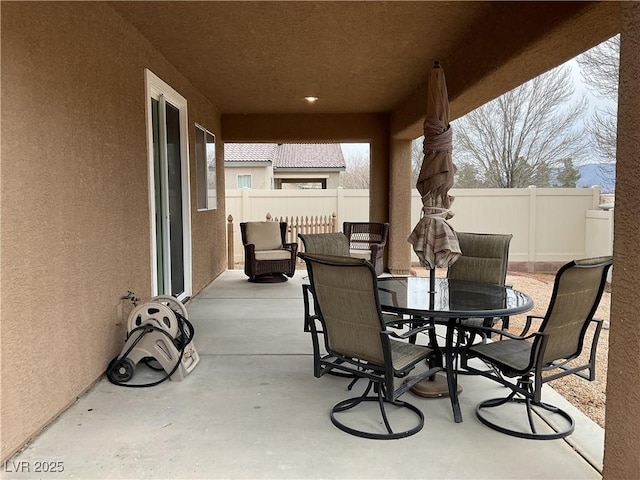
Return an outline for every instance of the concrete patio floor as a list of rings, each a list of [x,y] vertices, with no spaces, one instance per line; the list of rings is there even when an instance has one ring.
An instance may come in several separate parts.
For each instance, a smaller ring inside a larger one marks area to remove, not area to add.
[[[479,479],[483,478],[600,479],[604,431],[548,388],[544,399],[570,410],[577,423],[575,433],[566,440],[532,441],[505,436],[484,426],[475,418],[474,406],[483,399],[502,395],[505,389],[485,379],[465,376],[459,380],[465,389],[460,397],[464,423],[454,424],[449,399],[424,399],[407,392],[403,398],[419,407],[426,415],[424,430],[409,438],[392,441],[365,440],[345,434],[332,425],[328,412],[333,403],[354,395],[346,390],[347,380],[327,375],[317,380],[313,375],[310,336],[302,330],[303,312],[301,289],[307,272],[297,271],[294,278],[283,284],[249,284],[241,271],[227,271],[188,303],[189,318],[196,328],[195,344],[201,359],[195,370],[182,382],[167,382],[152,388],[136,389],[113,386],[104,377],[32,442],[3,466],[2,478],[137,478],[296,478]],[[62,462],[62,473],[36,473],[36,462]],[[139,367],[132,382],[144,379],[146,367]]]

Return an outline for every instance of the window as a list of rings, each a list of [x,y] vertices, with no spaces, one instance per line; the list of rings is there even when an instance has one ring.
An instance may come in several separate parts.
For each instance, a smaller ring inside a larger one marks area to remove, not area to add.
[[[245,188],[252,188],[252,178],[251,174],[246,174],[244,175],[238,175],[237,178],[237,187],[238,189]]]
[[[215,137],[212,133],[196,124],[195,129],[196,139],[195,143],[196,163],[197,210],[208,210],[217,208],[216,171],[216,166]]]

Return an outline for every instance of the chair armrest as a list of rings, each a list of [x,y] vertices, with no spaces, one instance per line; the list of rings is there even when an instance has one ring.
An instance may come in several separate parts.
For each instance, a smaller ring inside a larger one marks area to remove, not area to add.
[[[494,333],[508,338],[512,340],[528,340],[537,336],[546,335],[545,333],[538,332],[534,332],[528,335],[516,335],[509,332],[509,331],[482,326],[475,326],[471,329],[474,331],[479,331],[488,333]],[[465,329],[464,326],[460,328]]]
[[[298,244],[296,243],[285,243],[283,246],[284,249],[289,250],[293,253],[294,257],[296,255],[298,247]]]
[[[589,360],[591,367],[587,379],[591,381],[595,380],[595,373],[596,363],[597,355],[596,357],[597,345],[599,338],[600,334],[604,324],[604,322],[602,319],[598,319],[592,318],[591,320],[596,326],[594,334],[592,339],[590,351],[590,360]]]
[[[525,325],[519,335],[521,337],[526,336],[529,331],[531,327],[532,321],[534,319],[543,320],[545,316],[535,315],[527,315]]]
[[[255,256],[255,245],[253,244],[245,244],[244,247],[245,253],[253,257]]]
[[[394,331],[390,330],[385,330],[380,333],[387,335],[391,337],[402,339],[406,339],[415,335],[421,332],[432,330],[434,329],[434,325],[423,325],[412,329],[407,332],[400,334]]]

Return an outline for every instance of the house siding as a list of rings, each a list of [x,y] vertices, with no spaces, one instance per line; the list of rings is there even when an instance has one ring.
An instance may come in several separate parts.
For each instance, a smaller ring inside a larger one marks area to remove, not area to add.
[[[256,166],[252,167],[248,166],[225,166],[225,184],[227,188],[236,189],[237,187],[237,177],[240,175],[251,175],[252,179],[252,188],[257,189],[268,189],[272,188],[273,168],[270,164],[263,166]]]
[[[198,292],[225,269],[224,177],[218,177],[218,210],[198,212],[196,208],[194,122],[204,126],[218,136],[218,171],[223,172],[223,153],[220,141],[220,117],[214,105],[209,102],[132,27],[103,2],[2,2],[2,158],[1,277],[1,405],[2,459],[6,459],[93,384],[123,345],[125,326],[117,314],[121,296],[131,289],[143,300],[151,295],[151,266],[147,143],[144,69],[149,68],[188,100],[193,274],[193,294]]]

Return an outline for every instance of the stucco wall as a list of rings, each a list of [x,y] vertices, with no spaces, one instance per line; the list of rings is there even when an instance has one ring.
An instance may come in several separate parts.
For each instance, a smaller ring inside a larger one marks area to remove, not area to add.
[[[622,17],[618,117],[618,131],[614,236],[614,269],[612,283],[609,347],[604,468],[603,478],[607,480],[639,478],[640,473],[640,397],[637,392],[640,363],[640,330],[638,326],[638,312],[640,308],[640,296],[638,292],[640,281],[640,256],[637,251],[640,240],[640,230],[638,219],[640,208],[640,173],[638,155],[640,148],[640,3],[628,2],[622,6]]]
[[[125,335],[122,326],[116,326],[119,297],[131,289],[142,299],[151,295],[150,240],[144,69],[148,68],[187,98],[189,118],[194,294],[211,281],[225,267],[224,228],[224,178],[218,178],[218,210],[197,213],[196,202],[193,122],[199,123],[219,136],[220,122],[215,107],[201,96],[158,52],[105,3],[2,2],[2,121],[1,316],[2,392],[1,405],[2,459],[6,458],[83,392],[103,373],[109,360],[120,350]],[[218,147],[218,172],[222,172],[223,151]]]
[[[225,166],[224,171],[226,187],[236,189],[237,187],[237,177],[240,175],[252,175],[252,188],[259,189],[268,189],[272,188],[273,170],[272,166],[264,167],[237,167]]]

